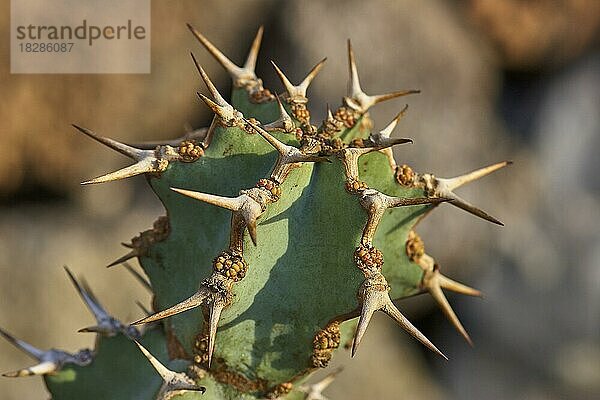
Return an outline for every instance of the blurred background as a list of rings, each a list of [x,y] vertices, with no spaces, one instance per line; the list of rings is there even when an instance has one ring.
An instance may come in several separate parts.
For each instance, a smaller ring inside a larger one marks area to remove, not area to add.
[[[69,125],[75,122],[106,136],[129,142],[180,137],[185,125],[208,126],[211,115],[194,95],[204,90],[188,54],[192,49],[224,94],[231,88],[228,76],[188,32],[185,22],[192,23],[235,62],[241,63],[259,24],[266,30],[257,73],[273,91],[282,91],[268,60],[274,59],[293,81],[300,81],[316,62],[327,55],[327,65],[308,91],[314,117],[324,116],[326,103],[337,105],[346,91],[347,70],[346,39],[352,38],[363,88],[370,94],[405,88],[421,88],[422,94],[378,106],[371,112],[376,128],[384,126],[406,102],[411,105],[396,134],[414,138],[415,144],[398,152],[395,157],[419,170],[448,178],[507,158],[516,164],[460,191],[462,195],[507,224],[501,229],[451,207],[443,207],[418,227],[428,250],[441,264],[446,274],[484,291],[485,299],[448,297],[476,344],[470,349],[426,295],[400,302],[408,317],[451,358],[447,363],[432,357],[385,317],[376,317],[354,361],[341,351],[333,363],[346,369],[325,393],[332,399],[600,399],[600,77],[600,2],[596,0],[546,0],[258,1],[152,2],[152,73],[147,75],[10,75],[9,70],[9,1],[2,1],[0,23],[0,160],[0,327],[42,348],[76,349],[93,345],[93,337],[74,332],[93,321],[63,272],[63,265],[86,277],[106,308],[127,322],[141,315],[134,300],[148,302],[149,296],[123,267],[106,270],[104,266],[126,252],[119,244],[148,228],[163,209],[141,178],[86,188],[77,183],[126,164],[124,158],[75,132]],[[47,399],[41,379],[34,378],[0,379],[1,399]],[[3,339],[0,343],[0,371],[9,371],[32,363]]]

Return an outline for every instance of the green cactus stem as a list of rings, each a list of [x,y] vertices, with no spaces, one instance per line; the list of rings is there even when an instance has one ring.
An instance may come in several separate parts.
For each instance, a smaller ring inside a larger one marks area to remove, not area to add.
[[[308,89],[324,66],[325,59],[318,63],[297,86],[273,63],[285,91],[281,97],[271,94],[254,72],[263,31],[260,27],[244,66],[238,67],[197,30],[188,26],[197,39],[231,75],[234,87],[230,102],[221,95],[193,55],[193,61],[209,92],[198,96],[215,114],[210,126],[175,140],[131,146],[101,136],[88,129],[76,126],[82,133],[134,160],[134,164],[83,183],[102,183],[144,174],[167,212],[150,229],[133,238],[127,254],[112,263],[111,267],[136,257],[148,279],[137,276],[155,295],[150,313],[134,323],[140,331],[113,322],[114,330],[95,329],[98,338],[92,361],[78,366],[69,360],[44,378],[54,400],[97,399],[214,399],[315,398],[334,379],[332,375],[314,386],[303,383],[313,371],[327,366],[339,344],[352,341],[352,355],[357,351],[374,312],[386,313],[405,331],[443,358],[443,353],[401,314],[397,300],[420,293],[430,293],[463,337],[471,340],[443,294],[443,289],[477,297],[481,293],[441,275],[438,263],[425,252],[423,243],[414,230],[416,224],[444,202],[497,224],[502,223],[455,194],[455,189],[507,165],[506,161],[457,178],[445,179],[415,172],[410,166],[397,164],[390,149],[413,141],[391,136],[407,110],[405,106],[387,126],[371,122],[367,110],[380,102],[415,93],[415,89],[368,96],[361,87],[352,46],[348,41],[350,89],[342,104],[317,125],[310,120]],[[96,299],[70,275],[88,305]],[[402,146],[401,153],[410,151],[409,146]]]

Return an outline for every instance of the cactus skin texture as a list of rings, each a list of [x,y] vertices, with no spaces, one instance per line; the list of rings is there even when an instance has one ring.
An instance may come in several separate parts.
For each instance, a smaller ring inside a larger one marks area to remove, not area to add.
[[[505,166],[507,161],[450,180],[416,172],[406,165],[396,165],[390,147],[411,141],[389,136],[404,115],[406,106],[386,128],[372,129],[367,109],[382,101],[418,92],[410,90],[369,97],[361,88],[352,47],[348,41],[350,89],[341,106],[319,124],[311,124],[306,89],[325,63],[321,61],[297,87],[274,65],[286,92],[279,98],[263,87],[254,70],[262,33],[260,28],[244,67],[238,67],[190,25],[198,41],[229,71],[235,86],[229,103],[222,97],[192,55],[210,96],[198,95],[216,113],[210,128],[191,132],[186,137],[158,144],[129,146],[77,127],[81,132],[136,161],[132,166],[83,183],[100,183],[143,174],[166,208],[166,215],[126,246],[131,250],[111,266],[137,257],[154,295],[151,314],[128,327],[114,320],[113,329],[99,331],[93,360],[81,366],[68,362],[43,377],[54,400],[93,399],[315,399],[334,377],[313,386],[304,383],[311,372],[326,366],[340,343],[351,343],[354,355],[374,312],[382,311],[434,352],[444,355],[402,315],[393,301],[428,291],[468,343],[470,339],[443,294],[442,288],[475,297],[481,293],[441,275],[438,263],[428,254],[413,227],[437,207],[446,202],[495,223],[502,223],[454,194],[454,189]]]

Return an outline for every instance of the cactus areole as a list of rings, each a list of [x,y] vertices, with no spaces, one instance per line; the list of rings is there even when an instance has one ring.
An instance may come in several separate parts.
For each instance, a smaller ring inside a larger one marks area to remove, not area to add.
[[[334,374],[318,385],[306,385],[304,381],[314,371],[327,366],[339,344],[347,344],[354,356],[375,312],[381,311],[433,352],[445,357],[400,311],[395,300],[426,292],[432,295],[452,324],[467,341],[471,340],[444,296],[444,289],[475,297],[481,293],[444,276],[413,227],[444,202],[497,224],[502,223],[458,196],[454,189],[510,164],[504,161],[455,178],[439,178],[396,162],[391,147],[412,141],[390,135],[407,111],[405,106],[388,125],[379,127],[369,119],[368,110],[377,103],[418,92],[406,90],[368,96],[361,87],[352,47],[348,41],[350,89],[342,104],[318,124],[311,120],[306,90],[325,64],[321,60],[297,86],[273,63],[284,89],[279,97],[264,87],[254,71],[263,31],[260,27],[243,68],[236,65],[199,32],[188,26],[200,44],[230,73],[234,86],[230,101],[224,99],[192,54],[192,59],[208,90],[198,97],[215,113],[210,128],[194,131],[179,139],[135,147],[112,140],[80,127],[76,128],[93,139],[133,159],[132,165],[83,183],[102,183],[143,174],[166,209],[166,215],[157,219],[152,228],[133,238],[127,254],[110,265],[118,265],[136,257],[147,278],[138,273],[138,277],[154,294],[152,309],[141,319],[130,325],[115,320],[101,306],[98,299],[68,271],[73,283],[98,321],[96,326],[84,329],[97,335],[96,347],[84,360],[65,352],[42,352],[2,331],[5,337],[29,353],[43,365],[15,372],[8,376],[43,375],[53,400],[108,399],[222,399],[309,398],[329,384]]]

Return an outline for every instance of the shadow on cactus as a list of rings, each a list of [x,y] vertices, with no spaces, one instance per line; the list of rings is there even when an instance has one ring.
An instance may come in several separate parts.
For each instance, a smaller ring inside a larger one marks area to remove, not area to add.
[[[396,163],[391,148],[412,141],[391,136],[406,111],[406,106],[387,126],[374,128],[367,111],[376,103],[419,92],[407,90],[372,96],[362,91],[352,48],[348,41],[350,89],[339,109],[328,110],[326,120],[313,126],[308,106],[307,89],[326,62],[320,61],[297,86],[273,63],[285,90],[280,98],[264,87],[254,71],[263,31],[260,27],[243,68],[236,65],[193,27],[188,26],[200,43],[230,73],[234,86],[230,102],[224,99],[192,55],[210,96],[198,95],[215,114],[210,128],[193,131],[181,139],[130,146],[76,126],[84,134],[134,160],[132,165],[83,183],[102,183],[143,174],[167,210],[151,228],[124,245],[131,250],[111,266],[137,257],[148,279],[125,264],[155,294],[151,312],[129,327],[111,317],[87,287],[66,271],[97,320],[97,325],[85,330],[97,334],[96,348],[73,355],[55,350],[43,352],[2,332],[6,338],[38,360],[39,365],[6,376],[43,375],[54,400],[90,398],[101,399],[214,399],[317,398],[335,375],[311,386],[304,382],[311,372],[327,366],[340,343],[351,343],[352,356],[356,353],[374,312],[384,312],[404,330],[440,356],[445,357],[398,309],[396,300],[428,291],[454,326],[470,344],[471,340],[443,294],[444,289],[475,297],[481,293],[442,275],[438,264],[427,252],[413,227],[443,202],[497,224],[502,223],[458,196],[454,190],[509,164],[505,161],[455,178],[439,178]]]

